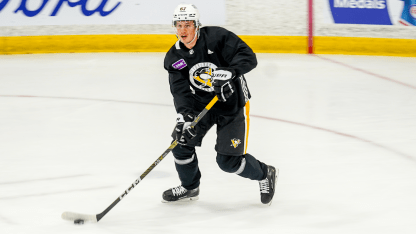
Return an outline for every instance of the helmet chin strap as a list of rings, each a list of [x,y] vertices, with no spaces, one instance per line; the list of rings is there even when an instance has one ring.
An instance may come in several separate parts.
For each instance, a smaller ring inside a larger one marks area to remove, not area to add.
[[[176,38],[177,38],[180,39],[182,43],[185,44],[189,45],[190,44],[194,41],[195,41],[195,40],[197,37],[197,35],[199,39],[199,29],[200,25],[199,24],[196,28],[195,26],[195,35],[193,39],[191,39],[193,40],[187,43],[183,42],[182,39],[181,40],[179,35],[178,36],[178,31],[175,27],[174,31],[175,29],[175,34]],[[197,23],[194,20],[196,26]]]
[[[198,31],[199,25],[197,29],[196,27],[195,34],[195,35],[193,39],[188,43],[185,43],[188,45],[192,43],[196,38],[198,34]]]
[[[195,35],[193,39],[188,43],[185,43],[181,40],[184,44],[188,44],[187,45],[192,43],[197,37],[197,35],[199,39],[199,34],[198,29],[199,31],[199,27],[200,26],[196,27],[195,31]],[[180,36],[178,36],[178,33],[176,28],[174,29],[176,37],[179,39],[180,39]]]

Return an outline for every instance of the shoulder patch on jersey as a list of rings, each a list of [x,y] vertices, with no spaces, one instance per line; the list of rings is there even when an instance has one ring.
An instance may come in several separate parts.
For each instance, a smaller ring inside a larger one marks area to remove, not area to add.
[[[180,70],[186,67],[187,65],[184,59],[181,59],[172,64],[172,67],[176,69]]]

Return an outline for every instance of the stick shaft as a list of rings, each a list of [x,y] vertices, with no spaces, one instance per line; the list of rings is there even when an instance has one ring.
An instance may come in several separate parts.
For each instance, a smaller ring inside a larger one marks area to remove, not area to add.
[[[97,222],[100,220],[115,206],[134,188],[151,172],[172,150],[178,145],[177,141],[175,140],[156,161],[152,163],[150,167],[137,179],[132,183],[130,187],[123,192],[114,202],[101,213],[96,215],[96,218]],[[215,96],[205,108],[201,112],[195,119],[191,124],[193,128],[206,114],[218,100],[218,96]]]

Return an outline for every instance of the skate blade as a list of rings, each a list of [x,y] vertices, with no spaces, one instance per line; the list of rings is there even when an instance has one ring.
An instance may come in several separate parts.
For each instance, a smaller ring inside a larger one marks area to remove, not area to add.
[[[165,203],[179,203],[186,202],[195,201],[199,199],[199,196],[195,196],[195,197],[184,198],[176,201],[169,201],[163,200],[160,202]]]

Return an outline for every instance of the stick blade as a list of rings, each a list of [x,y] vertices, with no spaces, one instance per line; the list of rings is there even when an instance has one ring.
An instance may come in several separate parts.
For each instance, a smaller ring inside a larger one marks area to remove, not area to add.
[[[72,221],[79,219],[81,219],[85,221],[86,222],[94,222],[94,223],[98,222],[97,220],[97,216],[95,215],[84,214],[72,212],[65,212],[61,214],[62,219]]]

